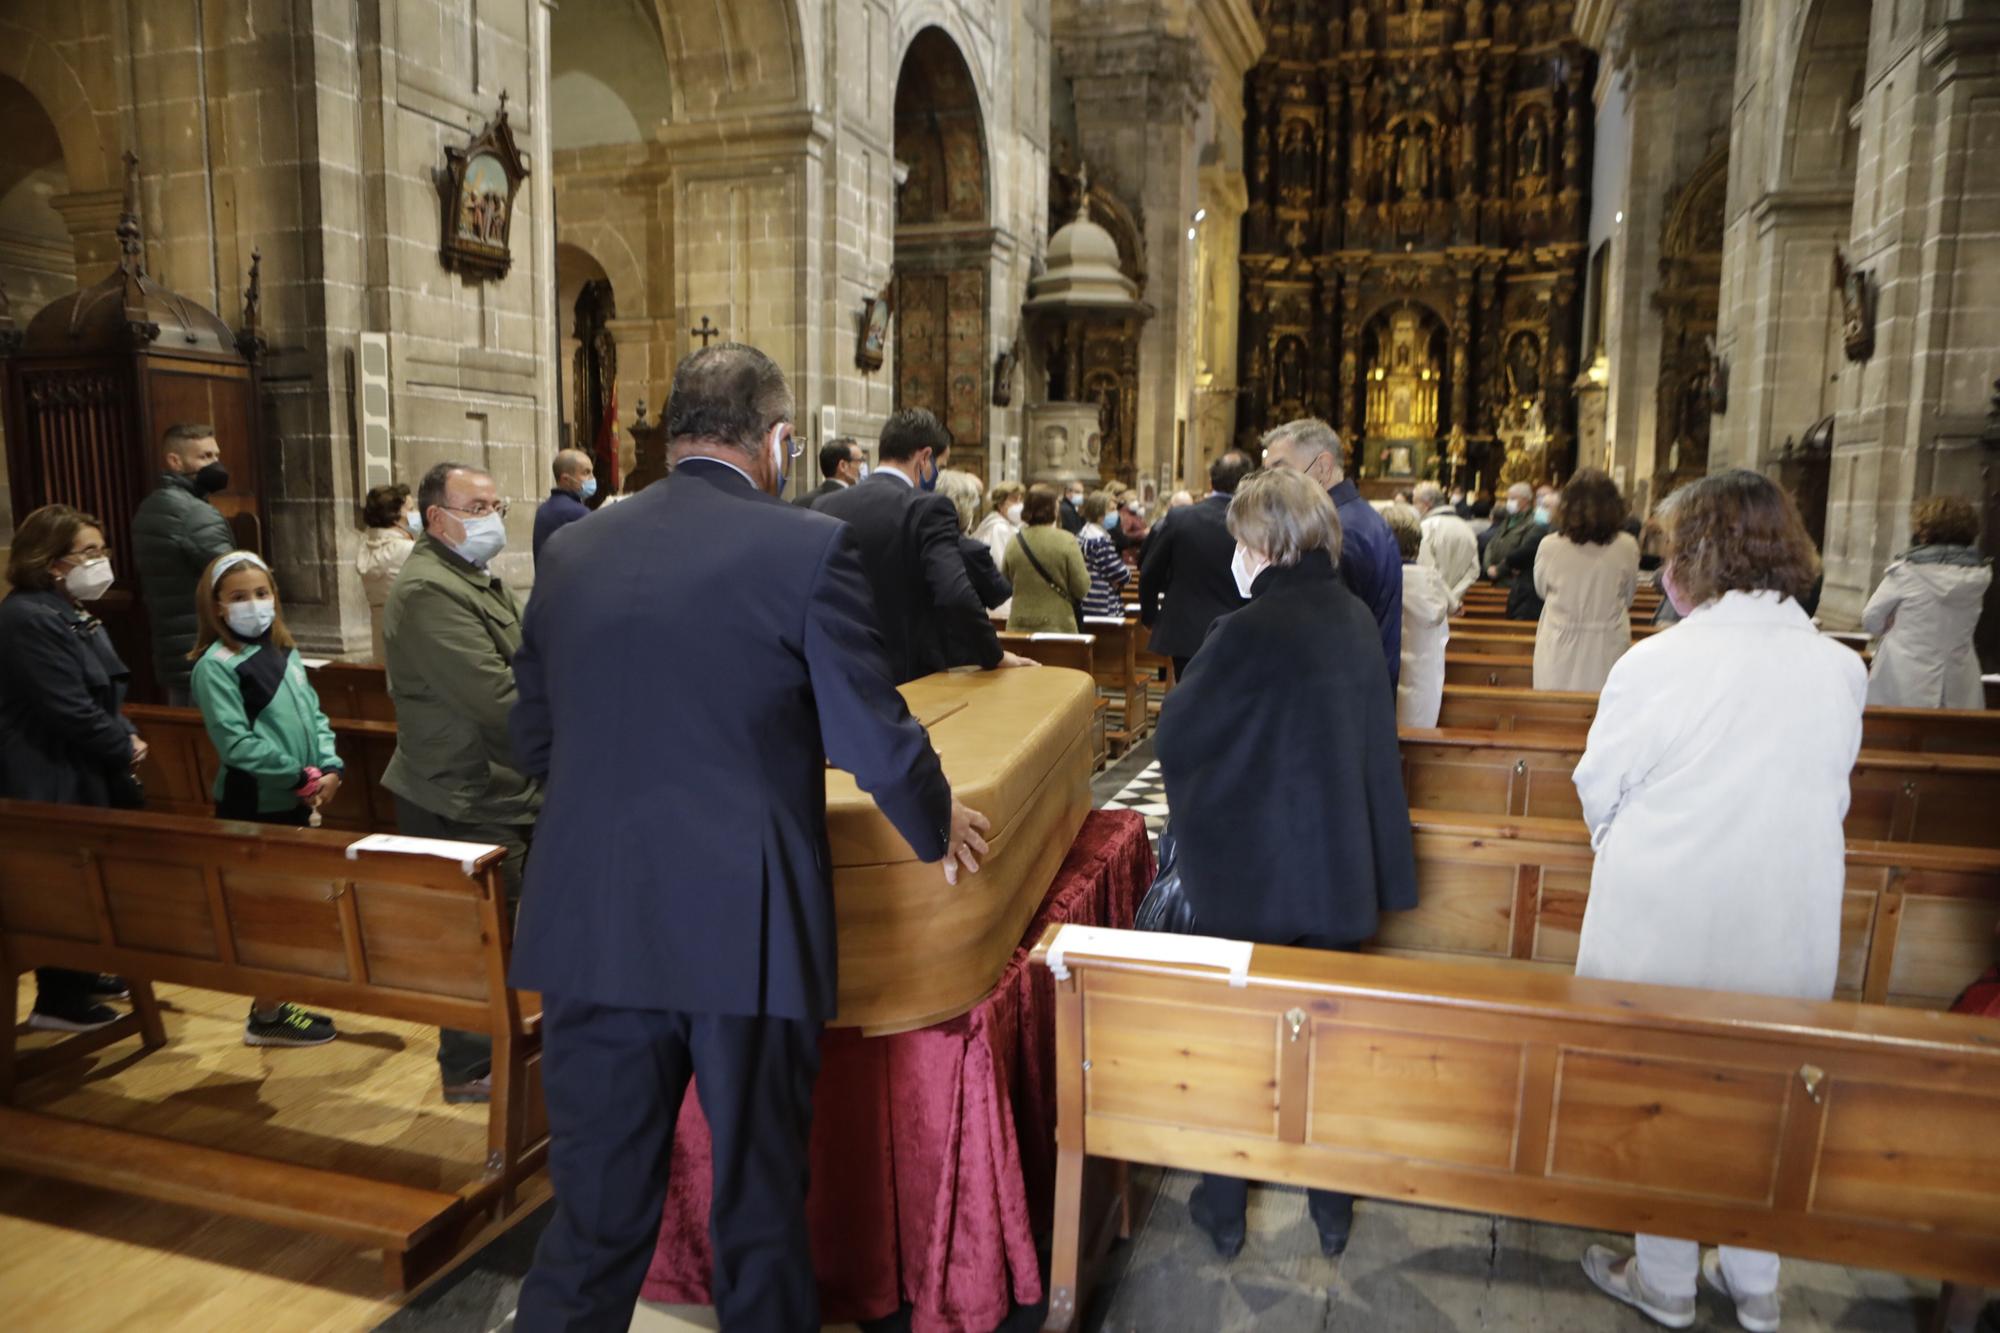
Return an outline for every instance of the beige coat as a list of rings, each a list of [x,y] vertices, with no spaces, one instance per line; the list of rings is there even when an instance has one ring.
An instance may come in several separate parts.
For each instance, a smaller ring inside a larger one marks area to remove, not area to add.
[[[373,661],[384,662],[383,610],[397,575],[416,544],[404,528],[366,528],[357,562],[371,614],[372,648]]]
[[[1600,692],[1612,667],[1631,645],[1629,613],[1637,585],[1639,549],[1634,537],[1621,531],[1607,544],[1578,544],[1556,533],[1541,542],[1535,557],[1534,586],[1545,603],[1536,635],[1533,676],[1536,690]]]

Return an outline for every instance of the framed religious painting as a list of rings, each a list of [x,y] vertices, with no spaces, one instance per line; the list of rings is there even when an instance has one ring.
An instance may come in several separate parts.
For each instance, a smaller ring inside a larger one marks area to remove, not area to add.
[[[884,287],[879,294],[864,300],[857,342],[856,363],[859,369],[868,372],[879,370],[884,363],[889,321],[894,308],[893,283]]]
[[[434,173],[442,200],[441,264],[470,280],[502,279],[511,267],[510,235],[518,189],[529,173],[527,159],[518,151],[508,121],[506,93],[501,93],[499,113],[463,147],[447,146],[445,166]]]

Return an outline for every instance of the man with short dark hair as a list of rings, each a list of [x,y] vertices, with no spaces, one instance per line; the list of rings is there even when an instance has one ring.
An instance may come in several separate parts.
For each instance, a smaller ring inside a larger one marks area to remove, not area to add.
[[[1386,521],[1344,474],[1341,440],[1331,426],[1315,418],[1304,418],[1278,426],[1263,437],[1264,465],[1302,471],[1326,488],[1341,521],[1343,537],[1338,567],[1347,585],[1371,609],[1379,627],[1392,688],[1398,683],[1401,663],[1402,566],[1400,548]]]
[[[808,1147],[821,1029],[836,1003],[836,927],[825,822],[828,762],[853,775],[920,859],[942,863],[949,884],[985,854],[986,818],[955,801],[928,738],[893,688],[853,527],[779,502],[793,451],[792,401],[779,368],[753,347],[723,343],[691,354],[677,370],[667,413],[671,474],[554,542],[528,611],[513,729],[524,767],[548,784],[513,956],[512,984],[541,992],[553,1215],[519,1295],[517,1329],[626,1329],[660,1228],[678,1110],[694,1078],[712,1138],[714,1301],[720,1327],[732,1330],[818,1330],[820,1322],[806,1211]],[[647,671],[644,707],[600,687],[606,643]]]
[[[517,692],[512,664],[521,644],[520,613],[515,597],[489,564],[506,546],[506,505],[492,476],[467,464],[446,462],[429,469],[420,482],[416,498],[425,527],[398,574],[383,611],[384,663],[397,723],[396,748],[381,782],[395,797],[398,829],[406,835],[490,844],[504,848],[503,877],[510,902],[519,897],[522,869],[542,797],[539,783],[523,774],[511,748],[506,722]],[[446,1102],[486,1102],[490,1093],[491,1040],[484,1032],[441,1031],[437,1057]]]
[[[132,523],[133,558],[150,630],[156,680],[170,707],[192,707],[189,685],[192,664],[188,659],[197,635],[196,587],[209,562],[236,546],[230,525],[207,497],[227,488],[229,478],[212,425],[181,422],[168,428],[162,442],[163,471],[160,484],[138,507]]]
[[[1229,449],[1209,466],[1211,493],[1201,501],[1171,509],[1150,534],[1141,556],[1139,594],[1141,623],[1153,627],[1147,650],[1172,658],[1177,679],[1183,673],[1216,619],[1245,605],[1231,569],[1236,544],[1225,525],[1229,506],[1239,483],[1254,470],[1254,462],[1242,451]]]
[[[899,684],[961,664],[953,661],[955,645],[980,669],[1033,664],[1000,648],[995,630],[970,579],[958,547],[959,519],[950,500],[933,492],[951,446],[949,434],[928,409],[910,408],[893,413],[882,429],[877,451],[878,465],[865,482],[821,499],[814,508],[850,524],[858,543],[896,680]]]
[[[813,507],[817,501],[852,486],[864,478],[867,472],[866,455],[854,438],[842,436],[823,444],[818,453],[818,461],[822,482],[818,487],[798,497],[792,503],[804,507]]]
[[[562,527],[588,516],[592,512],[587,504],[596,495],[598,486],[591,457],[581,450],[565,449],[558,452],[552,464],[554,486],[549,497],[538,507],[534,521],[531,552],[538,572],[543,545]]]

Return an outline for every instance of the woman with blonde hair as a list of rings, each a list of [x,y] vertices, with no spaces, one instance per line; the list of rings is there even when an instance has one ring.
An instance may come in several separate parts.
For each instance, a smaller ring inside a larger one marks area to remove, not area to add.
[[[969,579],[983,606],[990,611],[1003,606],[1011,596],[1011,587],[1000,571],[989,546],[970,531],[984,503],[984,487],[977,477],[967,471],[946,469],[938,474],[936,491],[953,502],[958,524],[958,546]],[[968,665],[976,663],[976,653],[969,650],[965,653],[953,652],[954,665]]]
[[[1596,854],[1575,965],[1578,976],[1822,1000],[1831,997],[1837,976],[1846,870],[1844,820],[1868,683],[1859,655],[1817,631],[1799,602],[1818,577],[1818,558],[1790,497],[1761,473],[1738,469],[1705,477],[1672,494],[1660,511],[1667,544],[1662,586],[1683,618],[1675,628],[1637,643],[1611,667],[1574,781]],[[1698,1271],[1732,1300],[1744,1329],[1773,1331],[1779,1327],[1778,1256],[1726,1245],[1704,1263],[1697,1240],[1640,1235],[1631,1257],[1594,1245],[1582,1257],[1586,1274],[1606,1293],[1672,1328],[1693,1325]]]
[[[1871,706],[1967,709],[1984,708],[1983,687],[1974,636],[1992,579],[1991,563],[1977,548],[1980,526],[1979,512],[1969,500],[1941,495],[1919,502],[1912,511],[1912,548],[1892,562],[1863,612],[1863,628],[1879,638],[1871,670],[1868,701]]]

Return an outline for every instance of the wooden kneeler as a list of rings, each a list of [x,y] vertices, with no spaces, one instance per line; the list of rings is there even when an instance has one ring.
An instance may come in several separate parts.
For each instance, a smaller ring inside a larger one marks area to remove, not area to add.
[[[1787,1000],[1565,977],[1520,969],[1354,955],[1056,925],[1039,941],[1033,957],[1056,976],[1058,1167],[1048,1330],[1072,1329],[1085,1300],[1084,1174],[1089,1158],[1144,1163],[1588,1228],[1675,1235],[1971,1284],[2000,1282],[2000,1024],[1981,1019],[1868,1005]]]

